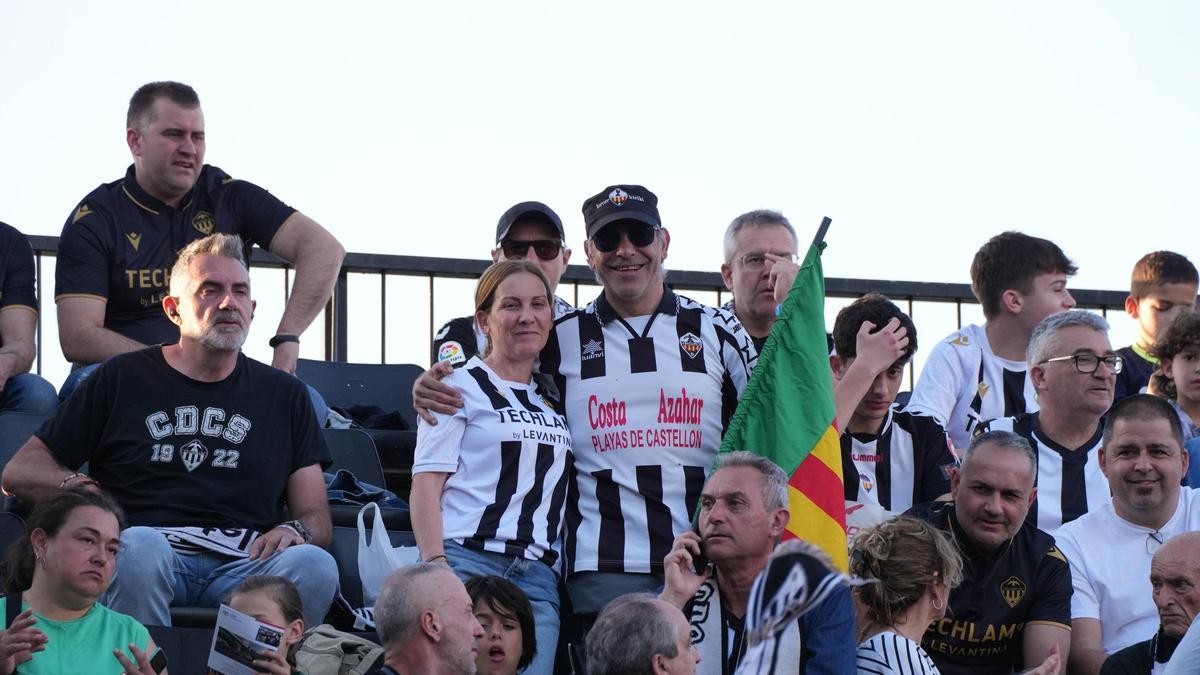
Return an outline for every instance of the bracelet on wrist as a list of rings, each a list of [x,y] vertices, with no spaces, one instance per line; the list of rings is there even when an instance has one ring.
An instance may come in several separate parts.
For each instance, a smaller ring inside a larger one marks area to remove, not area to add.
[[[445,554],[440,554],[431,557],[422,561],[425,563],[431,563],[439,559],[440,559],[448,563],[448,559]]]
[[[298,335],[278,334],[271,338],[268,343],[271,348],[275,348],[284,343],[292,342],[296,343],[300,342]]]
[[[100,484],[86,474],[77,472],[73,472],[64,477],[58,487],[61,489],[66,488],[70,482],[76,479],[83,479],[82,482],[84,483],[98,486]]]

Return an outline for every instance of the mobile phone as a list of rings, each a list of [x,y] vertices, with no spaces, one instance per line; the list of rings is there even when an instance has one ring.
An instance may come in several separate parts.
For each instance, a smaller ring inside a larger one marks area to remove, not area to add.
[[[162,673],[166,668],[168,664],[168,660],[164,650],[160,648],[150,660],[150,666],[155,673]]]
[[[698,511],[696,516],[692,522],[692,531],[700,537],[699,545],[700,549],[699,555],[692,553],[693,566],[694,572],[698,575],[704,575],[708,569],[711,563],[705,554],[703,539],[700,533],[698,520],[699,516]]]

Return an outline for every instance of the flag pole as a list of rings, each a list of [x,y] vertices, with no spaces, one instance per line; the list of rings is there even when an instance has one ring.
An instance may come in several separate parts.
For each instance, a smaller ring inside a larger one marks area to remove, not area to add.
[[[820,246],[824,239],[831,222],[830,218],[826,216],[822,220],[819,226],[813,241],[813,246]]]

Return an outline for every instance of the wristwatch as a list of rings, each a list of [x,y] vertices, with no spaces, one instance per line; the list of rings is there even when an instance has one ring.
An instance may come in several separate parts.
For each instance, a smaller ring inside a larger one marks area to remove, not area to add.
[[[284,527],[293,530],[297,535],[301,537],[304,543],[311,543],[313,538],[312,532],[299,520],[290,520],[279,524],[277,527]]]

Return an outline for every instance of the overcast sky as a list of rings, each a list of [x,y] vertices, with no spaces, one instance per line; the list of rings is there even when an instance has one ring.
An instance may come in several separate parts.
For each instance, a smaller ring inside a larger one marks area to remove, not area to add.
[[[0,218],[31,234],[57,234],[74,205],[95,186],[119,178],[130,161],[124,138],[124,112],[132,90],[148,80],[177,79],[197,87],[207,117],[208,162],[265,187],[328,227],[352,251],[478,258],[487,253],[498,214],[514,202],[539,198],[560,212],[582,263],[582,199],[615,182],[641,183],[659,194],[662,217],[673,235],[668,265],[676,269],[717,269],[722,230],[737,213],[761,207],[781,209],[802,232],[812,231],[823,214],[834,218],[825,263],[828,276],[967,282],[971,255],[989,236],[1008,228],[1055,239],[1080,266],[1076,288],[1126,289],[1131,265],[1145,252],[1168,247],[1200,260],[1196,225],[1200,207],[1199,4],[1192,2],[614,2],[599,4],[551,2],[214,2],[5,2],[0,14]],[[265,339],[274,327],[269,308],[251,337]],[[378,317],[359,320],[377,332]]]

